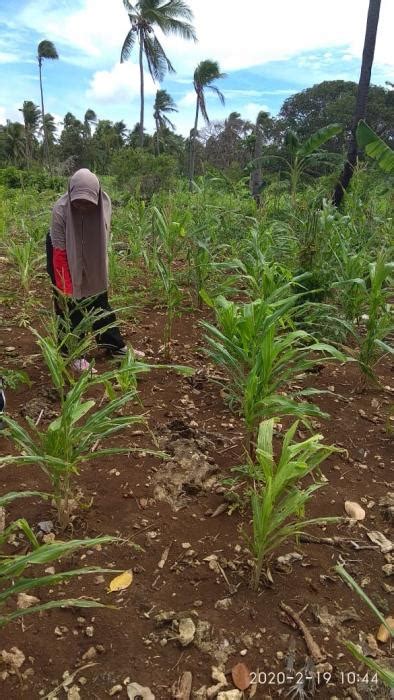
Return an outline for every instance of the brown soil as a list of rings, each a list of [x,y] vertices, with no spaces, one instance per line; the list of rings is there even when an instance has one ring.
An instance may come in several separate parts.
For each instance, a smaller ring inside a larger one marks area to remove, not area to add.
[[[175,322],[172,362],[189,364],[199,370],[193,381],[171,372],[155,370],[138,382],[144,411],[148,412],[149,426],[159,446],[171,455],[170,464],[142,452],[85,464],[77,481],[88,507],[73,521],[73,537],[107,534],[123,537],[128,542],[80,553],[55,565],[57,571],[87,564],[134,571],[134,583],[121,594],[107,594],[109,575],[100,584],[93,575],[70,581],[51,593],[41,588],[37,593],[43,601],[62,594],[68,597],[88,596],[115,605],[117,609],[59,609],[27,617],[2,629],[1,650],[17,646],[27,657],[20,675],[9,675],[2,683],[1,697],[19,699],[44,697],[80,667],[90,663],[82,657],[93,646],[99,645],[89,667],[81,669],[75,678],[81,698],[105,698],[117,683],[124,687],[115,697],[126,698],[127,681],[150,687],[157,700],[173,697],[170,686],[187,670],[193,674],[193,689],[214,685],[211,667],[223,663],[227,674],[238,661],[261,673],[255,699],[285,697],[288,687],[280,686],[291,636],[296,640],[295,670],[303,668],[307,652],[302,634],[292,627],[280,607],[281,600],[300,613],[331,667],[331,678],[318,686],[315,697],[386,697],[371,682],[355,691],[352,672],[366,673],[342,645],[343,638],[359,642],[359,634],[375,636],[378,624],[372,614],[332,571],[335,564],[342,561],[383,613],[392,613],[389,580],[381,569],[390,560],[365,535],[371,529],[389,535],[390,523],[383,518],[378,499],[393,490],[389,414],[393,404],[394,382],[388,362],[378,368],[382,388],[361,389],[357,366],[322,366],[318,373],[307,376],[308,384],[323,389],[335,386],[335,396],[322,395],[318,402],[331,416],[319,428],[328,443],[335,443],[346,451],[327,460],[322,469],[328,483],[313,498],[307,515],[344,515],[344,500],[358,501],[366,510],[366,520],[356,526],[342,523],[315,530],[316,536],[342,536],[349,541],[343,545],[287,542],[269,563],[272,576],[255,594],[250,590],[250,568],[241,529],[249,526],[248,507],[212,514],[224,501],[223,478],[231,476],[231,468],[244,461],[242,422],[228,410],[201,352],[200,312],[187,312]],[[9,414],[23,421],[21,414],[43,409],[42,424],[56,413],[47,372],[30,331],[16,324],[17,305],[13,302],[3,304],[0,353],[2,366],[19,368],[23,363],[33,384],[7,393]],[[134,347],[151,352],[152,361],[164,361],[160,351],[165,316],[161,310],[146,307],[125,334]],[[5,466],[1,471],[1,493],[25,489],[48,489],[48,482],[38,468]],[[209,634],[183,648],[178,640],[177,620],[159,623],[154,617],[163,611],[188,612],[199,629],[198,620],[210,623]],[[36,531],[38,522],[56,517],[48,502],[26,499],[7,507],[7,522],[23,515]],[[120,443],[155,448],[147,431],[140,435],[140,426],[133,426],[118,438]],[[303,558],[280,570],[276,557],[291,552],[299,552]],[[332,628],[324,618],[324,606],[343,621]],[[11,447],[0,433],[0,452],[6,455]],[[168,559],[162,569],[157,567],[163,553],[169,547]],[[107,360],[97,352],[97,368],[104,369]],[[389,657],[388,645],[379,645],[378,654]],[[215,553],[221,568],[204,558]],[[67,698],[64,688],[52,696]],[[350,540],[363,546],[356,550]],[[142,407],[131,407],[139,414]]]

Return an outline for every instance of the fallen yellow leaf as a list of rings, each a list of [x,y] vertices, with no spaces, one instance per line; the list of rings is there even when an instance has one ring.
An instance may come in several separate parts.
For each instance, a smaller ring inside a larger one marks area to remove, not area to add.
[[[109,585],[109,592],[113,592],[123,590],[129,587],[133,580],[133,574],[131,570],[128,570],[123,573],[112,579]]]
[[[380,625],[378,632],[376,636],[377,640],[383,643],[387,643],[392,635],[394,634],[394,617],[390,616],[385,619],[386,625]],[[391,635],[390,634],[391,631]]]

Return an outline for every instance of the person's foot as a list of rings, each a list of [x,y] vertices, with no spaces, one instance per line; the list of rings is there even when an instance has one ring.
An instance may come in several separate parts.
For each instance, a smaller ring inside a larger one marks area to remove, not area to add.
[[[91,370],[89,371],[93,374],[97,374],[97,370],[93,367],[90,366],[90,365],[85,358],[79,358],[75,360],[74,360],[71,365],[72,370],[73,370],[78,373],[82,373]]]
[[[125,356],[129,349],[126,345],[121,348],[115,350],[113,353],[114,356]],[[142,351],[137,350],[133,348],[134,349],[131,349],[133,353],[137,359],[140,359],[145,357],[145,353]]]

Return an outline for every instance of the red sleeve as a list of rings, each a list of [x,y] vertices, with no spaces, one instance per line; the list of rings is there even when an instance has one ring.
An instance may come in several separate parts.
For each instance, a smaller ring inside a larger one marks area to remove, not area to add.
[[[68,263],[66,250],[53,247],[53,263],[56,287],[65,294],[72,295],[73,291],[72,286],[72,281]]]

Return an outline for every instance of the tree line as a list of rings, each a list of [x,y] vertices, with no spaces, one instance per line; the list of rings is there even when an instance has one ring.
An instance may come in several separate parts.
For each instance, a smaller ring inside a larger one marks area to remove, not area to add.
[[[257,196],[263,182],[262,169],[269,172],[280,169],[279,158],[290,157],[296,138],[300,143],[328,125],[336,124],[341,126],[324,146],[326,152],[343,157],[345,144],[352,144],[352,152],[347,157],[350,167],[354,167],[354,135],[358,120],[365,117],[378,136],[393,142],[394,90],[369,85],[380,4],[380,0],[371,0],[359,86],[351,81],[326,81],[287,98],[276,118],[261,110],[254,123],[244,119],[239,112],[232,112],[225,120],[212,123],[207,112],[206,99],[207,91],[213,92],[224,105],[226,95],[217,87],[217,81],[226,78],[217,61],[209,59],[200,62],[194,71],[193,84],[196,96],[195,119],[187,139],[176,133],[171,117],[179,110],[167,90],[157,90],[153,108],[154,134],[145,133],[144,65],[155,81],[162,81],[166,73],[176,71],[157,36],[157,28],[164,36],[177,35],[186,40],[197,40],[191,9],[182,0],[141,0],[134,4],[123,0],[130,26],[120,53],[120,61],[127,61],[137,50],[140,73],[140,119],[133,129],[128,130],[124,121],[115,122],[99,118],[92,109],[87,109],[83,117],[79,118],[69,112],[64,116],[60,132],[52,115],[44,111],[43,68],[46,61],[60,58],[55,45],[49,40],[40,41],[37,52],[40,85],[41,107],[26,99],[21,108],[23,122],[9,122],[0,129],[0,166],[11,164],[21,169],[43,164],[55,172],[67,175],[82,166],[90,167],[100,174],[111,173],[119,159],[124,169],[126,155],[139,148],[143,150],[152,166],[151,156],[168,162],[178,173],[188,176],[191,188],[194,176],[211,168],[215,168],[234,178],[241,177],[249,167],[252,192]],[[320,162],[319,172],[323,172],[330,162],[326,160]],[[205,126],[199,129],[200,116]]]

